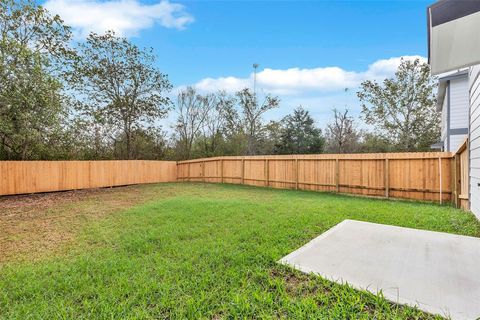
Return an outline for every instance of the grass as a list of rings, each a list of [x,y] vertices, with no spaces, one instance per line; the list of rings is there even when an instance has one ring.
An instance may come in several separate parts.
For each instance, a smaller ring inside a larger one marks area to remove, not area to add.
[[[436,318],[412,308],[391,304],[381,297],[330,282],[311,275],[305,275],[280,265],[276,261],[319,234],[345,219],[352,219],[475,236],[480,236],[480,225],[471,214],[450,207],[421,203],[362,198],[321,193],[227,185],[180,184],[143,185],[140,189],[155,196],[126,210],[119,210],[95,219],[86,219],[74,236],[74,241],[63,245],[66,249],[54,255],[45,254],[38,259],[17,261],[13,259],[0,263],[0,318],[11,319],[140,319],[186,319],[261,318],[382,319],[413,319]],[[55,210],[72,210],[72,204],[63,204]],[[76,204],[79,208],[90,199],[82,199]],[[97,201],[97,210],[102,211],[103,202]]]

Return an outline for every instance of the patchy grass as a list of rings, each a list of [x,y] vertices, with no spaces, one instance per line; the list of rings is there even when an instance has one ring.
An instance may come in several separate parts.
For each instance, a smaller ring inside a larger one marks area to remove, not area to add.
[[[24,255],[30,253],[34,259],[20,259],[6,258],[0,266],[0,317],[12,319],[39,318],[211,318],[215,319],[230,318],[417,319],[434,317],[414,309],[391,304],[381,297],[330,282],[316,276],[306,275],[277,264],[277,260],[344,219],[352,219],[475,236],[480,236],[480,225],[472,215],[449,207],[421,203],[362,198],[321,193],[226,185],[178,183],[141,186],[98,191],[65,201],[59,200],[54,205],[36,206],[24,219],[29,220],[38,215],[56,227],[52,230],[66,234],[69,241],[57,241],[47,250],[36,252],[35,246],[22,248]],[[12,204],[4,207],[2,216],[18,217],[18,207]],[[11,231],[8,236],[5,243],[16,243]],[[34,235],[43,231],[29,229]]]
[[[67,245],[75,241],[75,236],[83,227],[92,221],[154,199],[159,199],[173,195],[168,190],[164,190],[152,185],[138,185],[129,187],[97,189],[14,196],[0,198],[0,265],[3,261],[20,260],[30,261],[51,254],[55,254],[68,249]]]

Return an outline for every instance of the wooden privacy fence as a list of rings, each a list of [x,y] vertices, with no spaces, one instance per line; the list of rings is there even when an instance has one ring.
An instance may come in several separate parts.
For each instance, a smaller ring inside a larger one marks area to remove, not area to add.
[[[122,161],[0,161],[0,195],[6,195],[32,193],[91,188],[106,187],[137,184],[176,181],[176,161],[154,161],[124,160]]]
[[[457,184],[452,181],[453,158],[454,154],[447,152],[428,152],[424,153],[342,154],[267,156],[225,157],[208,158],[177,162],[177,180],[182,181],[197,181],[227,183],[235,183],[278,188],[287,188],[326,191],[355,194],[434,201],[441,203],[454,200],[452,194],[459,194],[456,190]]]
[[[366,195],[434,201],[442,203],[450,201],[460,208],[468,209],[468,144],[466,141],[456,153],[442,152],[408,153],[293,155],[277,156],[218,157],[176,162],[172,161],[142,161],[138,160],[104,161],[0,161],[0,195],[7,195],[127,185],[149,183],[179,181],[196,181],[245,184],[270,187],[325,191]]]
[[[453,157],[453,180],[455,185],[453,186],[454,194],[453,202],[455,206],[469,211],[469,168],[468,163],[469,159],[468,144],[468,140],[467,138],[460,147]]]

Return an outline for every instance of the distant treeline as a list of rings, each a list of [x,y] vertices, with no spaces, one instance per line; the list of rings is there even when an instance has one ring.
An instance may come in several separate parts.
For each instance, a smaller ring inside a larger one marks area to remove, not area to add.
[[[191,87],[182,90],[173,101],[169,98],[172,87],[167,76],[158,69],[154,50],[140,48],[111,31],[104,34],[91,33],[85,41],[73,42],[71,27],[65,25],[61,17],[51,15],[33,0],[3,0],[0,7],[0,160],[69,159],[183,159],[223,155],[287,154],[405,151],[424,151],[439,139],[440,116],[435,107],[435,81],[430,75],[429,65],[418,61],[402,61],[394,77],[379,83],[372,81],[363,81],[357,93],[362,109],[362,119],[372,131],[360,130],[356,120],[349,115],[347,110],[332,110],[332,120],[323,130],[317,126],[308,111],[300,106],[280,121],[266,122],[263,117],[266,112],[279,106],[280,98],[267,94],[260,99],[248,87],[232,95],[222,91],[203,95]],[[157,123],[166,116],[174,111],[178,119],[168,132]]]

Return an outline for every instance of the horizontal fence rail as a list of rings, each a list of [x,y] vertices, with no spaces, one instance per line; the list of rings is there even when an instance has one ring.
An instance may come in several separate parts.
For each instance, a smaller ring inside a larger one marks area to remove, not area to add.
[[[447,152],[427,152],[423,153],[402,153],[301,155],[269,156],[223,157],[208,158],[177,162],[177,181],[198,181],[224,183],[232,183],[283,188],[324,191],[375,196],[444,202],[452,201],[455,185],[452,181],[452,161],[454,154]]]
[[[125,185],[176,181],[177,176],[176,169],[176,162],[171,161],[115,160],[113,161],[0,161],[0,195],[7,195],[83,189],[92,188],[120,186]]]

